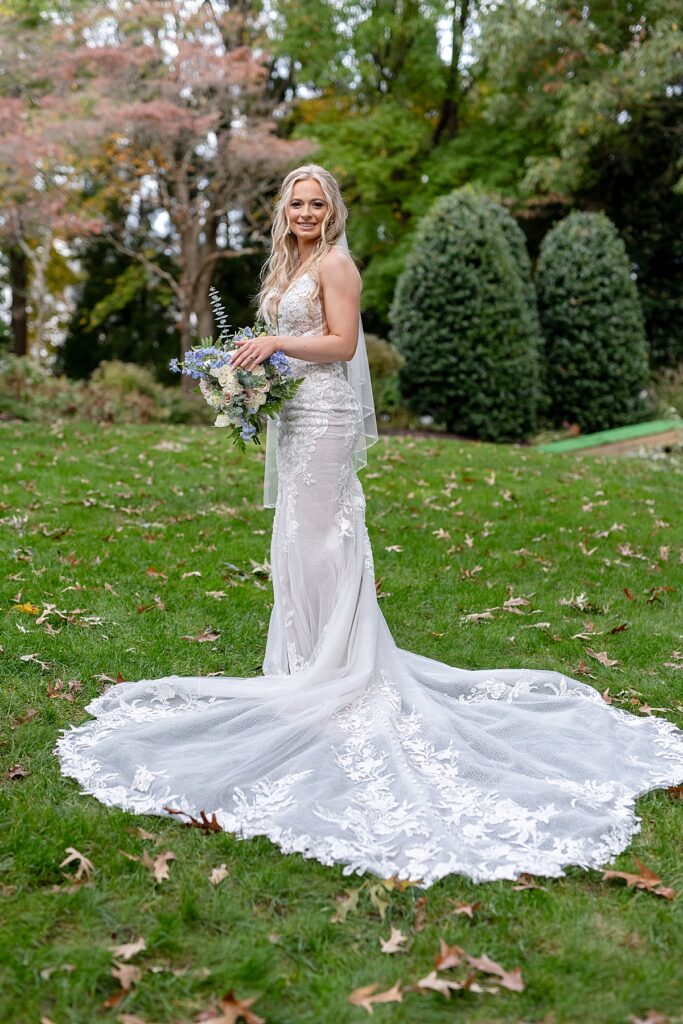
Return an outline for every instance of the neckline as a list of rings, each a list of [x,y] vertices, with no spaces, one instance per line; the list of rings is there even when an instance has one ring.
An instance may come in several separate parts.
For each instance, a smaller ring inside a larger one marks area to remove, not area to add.
[[[303,279],[307,276],[310,276],[311,272],[310,270],[306,270],[301,274],[297,277],[293,279],[284,291],[280,297],[280,301],[289,290],[299,281]]]

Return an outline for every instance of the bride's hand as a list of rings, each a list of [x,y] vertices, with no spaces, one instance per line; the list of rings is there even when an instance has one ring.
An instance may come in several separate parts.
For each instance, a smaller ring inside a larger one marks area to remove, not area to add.
[[[252,338],[245,338],[234,342],[239,348],[232,353],[230,365],[233,369],[241,367],[248,370],[268,359],[279,347],[281,339],[277,336],[262,335]]]

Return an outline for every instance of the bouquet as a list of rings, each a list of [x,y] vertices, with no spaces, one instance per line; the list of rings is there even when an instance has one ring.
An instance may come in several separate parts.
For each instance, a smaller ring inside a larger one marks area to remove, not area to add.
[[[259,444],[268,417],[273,417],[287,400],[294,396],[304,378],[294,378],[286,355],[280,350],[252,369],[231,366],[231,353],[238,348],[236,341],[274,333],[269,325],[261,323],[230,333],[228,318],[216,288],[211,286],[210,299],[220,333],[216,341],[210,337],[204,338],[187,352],[183,361],[172,359],[168,365],[172,371],[184,374],[198,381],[198,388],[209,405],[217,412],[215,426],[229,428],[235,445],[244,452],[249,441]]]

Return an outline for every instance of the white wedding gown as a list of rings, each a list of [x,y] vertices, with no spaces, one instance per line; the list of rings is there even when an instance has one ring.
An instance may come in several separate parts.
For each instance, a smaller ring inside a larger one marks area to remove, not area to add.
[[[63,773],[76,779],[83,793],[138,814],[169,815],[168,807],[195,816],[215,814],[222,828],[243,838],[265,834],[283,851],[344,865],[344,871],[417,880],[425,887],[452,872],[480,881],[517,878],[521,872],[560,877],[566,866],[600,867],[625,848],[641,827],[634,806],[638,794],[683,782],[683,732],[662,717],[639,717],[606,704],[595,689],[558,671],[456,668],[397,646],[378,605],[362,487],[353,466],[354,438],[361,426],[360,409],[341,365],[291,361],[305,382],[281,413],[277,454],[279,490],[270,548],[274,597],[262,674],[253,678],[172,676],[113,685],[86,706],[94,718],[60,733],[55,749]],[[304,274],[289,287],[279,306],[280,334],[322,334],[321,304],[311,298],[312,278]]]

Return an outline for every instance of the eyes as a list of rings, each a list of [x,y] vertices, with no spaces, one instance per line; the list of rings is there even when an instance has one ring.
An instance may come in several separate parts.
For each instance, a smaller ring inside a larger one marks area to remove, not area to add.
[[[325,207],[325,203],[321,200],[314,200],[312,205],[316,208],[320,209]],[[298,207],[302,204],[300,200],[293,200],[291,204],[292,207]]]

